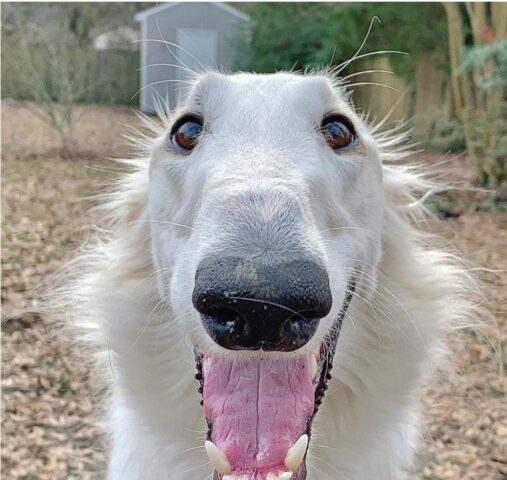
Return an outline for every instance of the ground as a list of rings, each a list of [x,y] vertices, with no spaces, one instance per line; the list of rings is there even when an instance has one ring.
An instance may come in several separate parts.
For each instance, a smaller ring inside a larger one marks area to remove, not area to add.
[[[76,154],[70,159],[59,159],[56,136],[34,115],[29,105],[3,101],[2,106],[2,218],[2,300],[3,314],[2,337],[2,471],[5,479],[41,479],[100,478],[105,461],[103,427],[94,390],[94,377],[76,351],[56,338],[57,328],[50,320],[26,309],[36,310],[32,292],[52,275],[73,253],[86,236],[88,226],[98,220],[89,211],[94,202],[87,197],[101,190],[118,173],[118,166],[106,158],[127,154],[121,135],[125,124],[135,124],[138,120],[129,108],[81,107],[76,127]],[[507,334],[507,218],[504,212],[477,209],[481,199],[467,195],[438,200],[446,203],[446,210],[459,215],[427,226],[432,230],[439,232],[474,265],[474,269],[484,286],[485,304],[491,313],[480,332],[468,328],[455,334],[448,340],[453,353],[451,365],[435,374],[435,379],[423,395],[425,409],[426,441],[420,452],[418,472],[411,478],[430,480],[507,480],[507,384],[503,373]],[[473,174],[465,156],[443,158],[448,178],[470,187]],[[442,154],[426,153],[419,158],[442,166]]]

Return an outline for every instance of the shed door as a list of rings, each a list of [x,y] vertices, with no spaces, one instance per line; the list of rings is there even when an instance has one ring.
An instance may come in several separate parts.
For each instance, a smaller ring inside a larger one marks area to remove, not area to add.
[[[177,78],[183,80],[189,79],[190,74],[184,68],[188,68],[195,72],[200,72],[207,68],[217,68],[217,32],[213,30],[189,29],[177,29],[177,43],[181,48],[174,49],[177,59],[177,64],[182,67],[177,69]]]

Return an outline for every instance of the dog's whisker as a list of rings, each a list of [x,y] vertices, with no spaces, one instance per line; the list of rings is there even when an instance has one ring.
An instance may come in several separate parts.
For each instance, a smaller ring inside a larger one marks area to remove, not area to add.
[[[331,480],[351,480],[343,474],[339,473],[340,477],[331,476],[320,468],[316,466],[314,462],[310,461],[316,456],[312,454],[312,455],[309,456],[309,460],[307,462],[308,467],[312,468],[320,474],[324,475],[327,478]]]
[[[352,226],[336,226],[338,227],[333,227],[322,230],[321,231],[322,233],[331,231],[342,230],[361,230],[365,231],[366,229],[362,227]]]
[[[353,60],[354,61],[372,56],[393,54],[408,55],[408,53],[406,52],[394,50],[379,50],[359,55],[354,57]],[[336,66],[330,73],[334,76],[338,76],[341,71],[349,65],[349,63],[345,62]]]
[[[402,311],[407,317],[410,322],[414,328],[419,338],[422,338],[421,334],[418,329],[417,325],[405,306],[401,302],[397,296],[380,281],[372,276],[366,272],[361,272],[356,269],[351,269],[356,273],[360,273],[365,276],[389,294],[389,295],[396,303],[400,307]],[[362,262],[358,260],[354,260],[366,264],[370,267],[373,267],[373,265],[366,262]],[[382,296],[387,300],[384,294],[377,292]]]
[[[189,69],[177,64],[169,63],[154,63],[140,67],[135,70],[140,71],[147,69],[149,69],[155,67],[163,67],[161,66],[168,67],[176,68],[191,73],[196,73]]]
[[[183,224],[176,222],[162,220],[146,219],[144,220],[135,220],[130,222],[131,224],[142,223],[149,223],[164,224],[185,228],[191,230],[195,230],[195,228],[194,227]]]
[[[357,83],[352,83],[346,84],[347,89],[348,88],[352,88],[358,86],[378,86],[389,89],[398,93],[399,93],[399,90],[394,87],[385,84],[373,82],[355,82]]]
[[[353,452],[353,450],[348,448],[342,448],[332,447],[328,445],[319,444],[312,440],[311,445],[314,448],[321,448],[323,449],[349,453]]]
[[[312,458],[314,458],[318,460],[330,468],[336,473],[339,475],[343,476],[346,480],[351,480],[350,477],[346,476],[343,472],[339,470],[334,466],[328,462],[323,459],[319,456],[313,453],[311,454]]]
[[[371,20],[366,34],[361,44],[358,49],[351,58],[342,64],[338,66],[338,69],[337,74],[338,74],[344,69],[352,62],[356,59],[358,58],[358,56],[367,42],[375,21],[377,21],[380,25],[380,19],[376,16],[374,16]]]
[[[363,296],[357,293],[353,293],[365,303],[374,311],[378,313],[383,317],[405,337],[411,344],[415,346],[414,341],[410,337],[397,323],[394,319],[369,301]]]
[[[205,463],[200,465],[187,469],[182,472],[181,473],[182,477],[186,474],[203,468],[204,467],[209,467],[211,466],[209,462],[207,462]]]
[[[266,300],[262,300],[240,296],[228,296],[229,299],[233,300],[237,300],[248,301],[262,304],[266,306],[268,305],[273,306],[274,306],[281,309],[286,310],[302,318],[303,319],[307,319],[301,313],[294,310],[282,304]]]
[[[200,445],[184,449],[184,450],[179,451],[172,455],[171,454],[171,458],[175,458],[180,456],[183,454],[194,451],[199,450],[203,452],[205,451],[204,444]]]
[[[190,52],[179,45],[169,41],[161,39],[154,39],[148,38],[150,39],[144,39],[134,40],[130,43],[150,42],[159,43],[163,44],[167,46],[167,48],[172,47],[181,49],[182,51],[198,62],[198,61]],[[189,73],[196,75],[197,74],[193,70],[188,67],[186,67]],[[169,52],[173,55],[175,54],[169,48]],[[199,62],[199,65],[204,69],[206,68]]]
[[[192,82],[190,81],[178,79],[167,79],[165,80],[155,81],[140,88],[132,95],[131,99],[133,99],[140,93],[146,89],[152,87],[159,85],[166,84],[170,84],[172,83],[185,85],[190,86],[192,85]]]
[[[344,82],[349,79],[358,76],[367,74],[376,73],[394,74],[394,72],[390,70],[373,69],[371,70],[365,70],[357,72],[352,73],[340,79]]]

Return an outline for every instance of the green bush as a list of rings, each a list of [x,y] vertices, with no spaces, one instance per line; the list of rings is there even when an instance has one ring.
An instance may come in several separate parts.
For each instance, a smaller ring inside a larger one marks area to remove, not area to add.
[[[426,138],[422,139],[423,146],[428,149],[444,152],[460,152],[466,150],[466,143],[463,125],[457,120],[450,120],[446,119],[441,116],[435,116],[430,120],[430,124],[427,133]]]
[[[449,192],[444,192],[431,196],[425,203],[426,207],[433,211],[437,215],[442,218],[451,218],[460,216],[462,212],[462,206],[458,200],[456,196]]]
[[[412,77],[417,67],[417,55],[430,53],[434,55],[436,65],[444,71],[448,69],[447,23],[444,9],[440,3],[393,3],[387,2],[371,3],[365,2],[331,3],[293,2],[257,2],[247,9],[253,23],[250,47],[244,52],[239,68],[264,72],[272,72],[283,69],[301,69],[326,65],[336,65],[352,57],[362,43],[371,20],[376,16],[382,23],[375,22],[362,53],[378,50],[398,50],[411,55],[393,55],[391,59],[395,73],[406,78]]]

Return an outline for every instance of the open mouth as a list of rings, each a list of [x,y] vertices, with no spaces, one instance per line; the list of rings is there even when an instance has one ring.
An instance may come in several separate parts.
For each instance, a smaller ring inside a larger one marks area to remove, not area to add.
[[[202,395],[202,403],[208,426],[206,452],[215,469],[214,480],[306,480],[306,456],[312,433],[312,424],[328,387],[336,345],[343,319],[353,295],[355,284],[353,280],[348,285],[346,297],[337,319],[318,352],[311,353],[287,352],[276,356],[265,354],[234,359],[217,355],[208,355],[196,352],[197,378],[200,383],[199,391]]]

